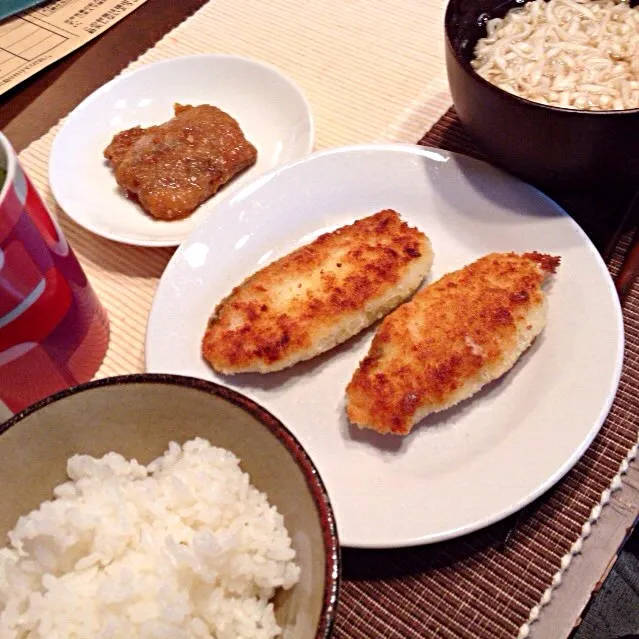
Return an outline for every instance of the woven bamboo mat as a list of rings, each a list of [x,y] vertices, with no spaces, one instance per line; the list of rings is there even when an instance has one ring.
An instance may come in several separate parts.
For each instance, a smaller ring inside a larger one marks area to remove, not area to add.
[[[205,53],[230,53],[255,58],[273,64],[298,83],[311,103],[316,126],[316,149],[372,141],[414,141],[445,111],[450,101],[445,78],[442,30],[443,0],[404,0],[395,4],[377,0],[212,0],[132,64],[129,69],[172,57]],[[168,249],[141,249],[114,243],[90,234],[60,215],[61,225],[108,312],[111,322],[111,344],[98,377],[142,371],[144,334],[147,316],[158,279],[174,251]],[[49,206],[56,208],[47,180],[49,150],[59,127],[55,127],[21,154],[21,161]]]
[[[441,28],[444,0],[404,0],[394,4],[381,0],[213,0],[139,59],[133,67],[176,56],[208,52],[234,53],[264,60],[279,67],[305,90],[316,118],[316,148],[371,141],[414,142],[435,123],[424,143],[476,154],[451,112],[438,121],[450,102],[445,76]],[[490,638],[525,636],[531,620],[568,563],[571,551],[577,550],[637,436],[632,415],[636,414],[639,379],[639,293],[635,287],[625,308],[628,349],[623,381],[611,415],[591,449],[568,477],[549,495],[543,499],[503,553],[498,549],[504,526],[496,525],[472,536],[424,548],[385,552],[346,551],[344,581],[336,637],[345,638],[477,637]],[[156,284],[173,251],[166,249],[144,249],[113,243],[83,231],[58,211],[61,224],[109,314],[112,331],[110,347],[98,377],[142,371],[145,323]],[[47,180],[48,157],[57,126],[21,154],[22,163],[52,209],[56,210]],[[624,249],[625,235],[612,254],[609,267],[615,272]]]
[[[620,476],[637,450],[639,403],[639,286],[637,282],[624,304],[626,339],[625,364],[618,393],[609,416],[593,444],[572,471],[553,489],[535,503],[504,550],[502,544],[508,521],[460,539],[436,545],[398,551],[345,551],[345,581],[342,591],[342,613],[338,623],[337,637],[405,639],[411,637],[435,637],[473,639],[526,637],[542,606],[550,600],[553,589],[561,583],[562,576],[615,488],[620,487]],[[451,108],[424,137],[420,143],[483,158],[481,154],[466,135],[455,114]],[[600,202],[600,193],[581,194],[553,194],[582,224],[602,247],[609,232],[594,215]],[[617,273],[631,237],[629,229],[610,251],[608,262],[611,274]],[[621,193],[614,203],[619,210],[629,202],[630,192]],[[610,219],[616,218],[615,211],[610,211]]]

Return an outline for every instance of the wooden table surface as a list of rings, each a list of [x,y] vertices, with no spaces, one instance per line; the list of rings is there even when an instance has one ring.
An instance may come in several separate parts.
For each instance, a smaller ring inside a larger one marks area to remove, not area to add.
[[[37,74],[29,78],[0,97],[0,127],[18,152],[43,135],[81,101],[99,87],[112,78],[159,40],[165,34],[206,3],[206,0],[148,0],[144,4],[94,40]]]
[[[167,33],[204,4],[207,0],[148,0],[145,4],[100,36],[83,47],[17,86],[0,97],[0,128],[19,152],[43,135],[82,100],[107,81],[112,78]],[[628,530],[639,511],[639,466],[634,463],[624,482],[624,490],[616,493],[584,546],[584,552],[574,561],[561,586],[532,629],[531,639],[561,639],[569,636],[590,598],[592,591],[599,587],[612,564]]]

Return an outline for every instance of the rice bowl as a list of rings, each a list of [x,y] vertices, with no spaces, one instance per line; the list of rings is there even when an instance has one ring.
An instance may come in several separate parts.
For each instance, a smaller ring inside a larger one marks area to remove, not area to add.
[[[134,375],[96,381],[43,400],[0,427],[0,480],[5,488],[0,511],[0,531],[10,543],[0,554],[0,637],[103,638],[271,637],[280,635],[285,639],[329,638],[335,617],[339,579],[339,546],[330,502],[314,465],[294,437],[271,415],[252,401],[228,389],[196,379],[165,375]]]
[[[299,568],[281,515],[268,504],[267,496],[253,487],[235,455],[200,438],[179,445],[173,441],[164,455],[145,466],[112,452],[99,459],[85,455],[74,455],[67,464],[69,481],[54,488],[55,498],[21,519],[9,534],[11,545],[0,552],[0,637],[107,639],[120,637],[154,639],[204,638],[231,639],[242,638],[269,639],[280,635],[271,600],[279,586],[287,590],[299,581]]]

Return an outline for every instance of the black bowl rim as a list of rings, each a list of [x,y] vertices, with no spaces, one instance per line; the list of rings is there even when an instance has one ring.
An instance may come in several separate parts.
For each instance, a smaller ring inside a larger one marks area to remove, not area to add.
[[[341,557],[338,533],[333,510],[325,485],[311,458],[298,440],[280,420],[254,401],[236,391],[213,382],[182,375],[142,373],[109,377],[74,386],[49,396],[35,403],[13,416],[0,426],[0,436],[29,416],[54,403],[66,398],[95,388],[133,384],[165,384],[179,386],[198,390],[217,396],[242,409],[263,424],[289,451],[302,471],[320,517],[326,559],[325,566],[325,588],[323,604],[315,639],[328,639],[332,634],[338,606],[341,574]]]
[[[611,116],[626,117],[639,115],[639,108],[618,110],[604,110],[594,111],[560,107],[539,103],[508,92],[491,83],[477,73],[470,63],[461,56],[451,40],[452,5],[460,0],[448,0],[444,20],[444,27],[447,45],[462,68],[482,85],[500,96],[511,98],[514,102],[519,103],[523,106],[534,107],[569,117],[580,116],[585,118]],[[533,0],[524,0],[525,3]]]

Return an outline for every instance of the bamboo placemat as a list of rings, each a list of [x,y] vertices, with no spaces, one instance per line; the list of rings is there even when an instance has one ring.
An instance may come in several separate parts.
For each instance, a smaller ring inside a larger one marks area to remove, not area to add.
[[[639,402],[639,281],[635,283],[624,304],[626,340],[625,364],[617,396],[607,419],[595,441],[575,467],[555,488],[538,500],[504,550],[502,543],[508,522],[502,522],[482,531],[450,542],[400,551],[346,551],[345,556],[345,581],[342,591],[342,615],[339,619],[337,636],[342,637],[404,639],[410,637],[436,637],[472,639],[527,637],[532,624],[559,584],[574,555],[578,553],[613,491],[621,486],[621,476],[637,453]],[[451,108],[422,139],[420,143],[483,158],[483,154],[474,146]],[[575,206],[585,226],[603,241],[604,231],[593,218],[600,217],[599,195],[591,192],[586,198],[570,193],[554,194],[570,210]],[[610,253],[608,264],[613,276],[617,274],[632,234],[632,229],[622,235]],[[618,208],[629,202],[630,190],[614,201]]]
[[[398,551],[345,551],[345,580],[335,636],[347,638],[476,637],[524,637],[541,604],[547,600],[598,513],[637,437],[633,420],[639,383],[639,296],[635,286],[625,309],[629,353],[620,391],[608,421],[587,455],[558,487],[541,502],[536,512],[523,524],[504,553],[498,549],[503,530],[499,524],[472,536],[428,547]],[[432,124],[437,123],[424,142],[449,148],[453,138],[462,145],[454,150],[474,151],[451,112],[437,122],[450,102],[445,76],[441,28],[444,1],[414,0],[389,3],[379,0],[213,0],[139,59],[132,67],[171,57],[207,52],[224,52],[249,56],[274,64],[298,82],[310,100],[316,121],[316,148],[371,141],[416,141]],[[136,248],[111,242],[85,232],[60,214],[60,221],[111,318],[112,342],[98,377],[143,371],[143,344],[147,316],[157,282],[173,250]],[[47,179],[49,150],[58,127],[21,153],[21,161],[49,205],[56,210]],[[612,255],[611,270],[617,269],[626,237]]]
[[[395,4],[377,0],[212,0],[132,64],[129,69],[172,57],[205,53],[230,53],[255,58],[273,64],[298,83],[310,101],[316,125],[316,149],[372,141],[414,141],[444,112],[450,101],[445,80],[442,30],[443,0],[404,0]],[[168,249],[144,249],[118,244],[90,234],[60,215],[61,225],[110,316],[112,341],[98,377],[138,372],[144,369],[143,348],[146,320],[158,279],[174,251]],[[22,152],[21,161],[51,209],[57,209],[48,184],[48,156],[59,125]]]

